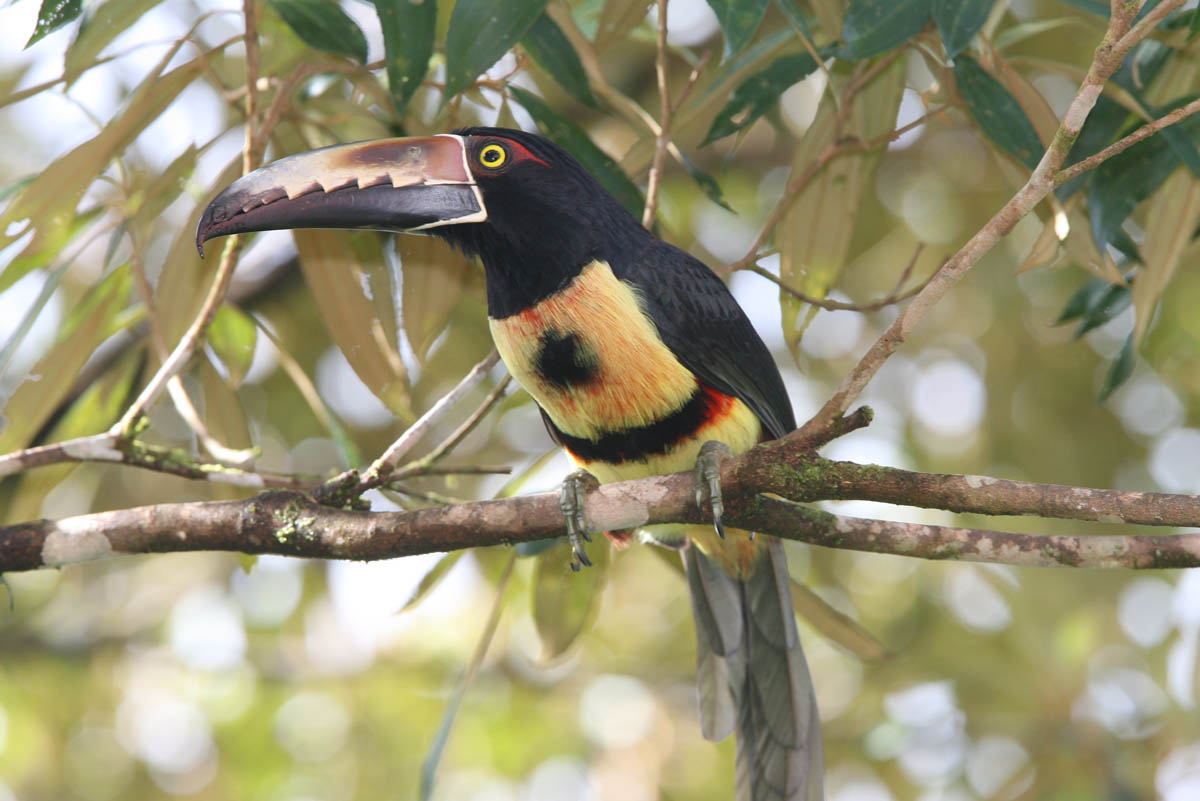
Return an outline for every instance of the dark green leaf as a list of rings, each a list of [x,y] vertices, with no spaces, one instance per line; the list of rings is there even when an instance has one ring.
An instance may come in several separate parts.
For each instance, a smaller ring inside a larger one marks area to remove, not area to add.
[[[791,30],[783,29],[767,35],[753,46],[740,54],[722,64],[720,71],[706,87],[687,105],[694,106],[703,106],[715,93],[728,91],[728,84],[741,75],[742,72],[770,53],[793,41],[795,36]]]
[[[1092,14],[1108,18],[1111,10],[1109,4],[1100,0],[1058,0],[1061,2]]]
[[[930,18],[932,0],[851,0],[842,29],[845,56],[850,59],[863,59],[882,53],[906,41],[924,28]]]
[[[1068,166],[1093,155],[1112,143],[1118,133],[1127,123],[1130,113],[1124,106],[1104,96],[1100,95],[1069,153],[1066,162]],[[1064,201],[1084,186],[1092,177],[1094,172],[1090,171],[1082,174],[1058,187],[1056,193],[1060,201]]]
[[[1105,280],[1097,278],[1087,282],[1076,291],[1068,301],[1055,324],[1062,324],[1076,319],[1080,320],[1080,325],[1075,334],[1076,339],[1112,320],[1129,306],[1132,300],[1130,285],[1112,284]]]
[[[710,200],[728,211],[733,212],[732,208],[726,202],[720,186],[713,177],[696,166],[687,155],[680,151],[681,162],[696,184]]]
[[[933,18],[939,30],[947,56],[953,58],[965,48],[984,25],[995,0],[933,0],[932,9]]]
[[[743,81],[734,91],[729,102],[718,112],[703,141],[703,145],[745,129],[758,119],[774,105],[785,90],[816,70],[818,64],[807,52],[780,57],[766,68]]]
[[[318,50],[342,55],[362,63],[367,62],[367,44],[365,36],[359,27],[342,9],[337,3],[326,0],[268,0],[268,6],[308,45]]]
[[[558,25],[547,14],[542,13],[521,41],[522,45],[537,64],[579,101],[594,107],[598,104],[591,90],[584,68],[576,51]]]
[[[35,30],[25,45],[26,49],[57,29],[79,17],[82,6],[81,0],[43,0],[39,13]]]
[[[538,124],[544,134],[564,148],[575,158],[633,215],[640,218],[644,201],[640,190],[611,158],[596,146],[582,129],[553,110],[538,97],[515,86],[510,86],[509,90],[514,98],[525,108]]]
[[[1118,357],[1111,366],[1099,395],[1098,401],[1102,403],[1122,384],[1132,375],[1136,360],[1136,353],[1134,347],[1134,336],[1132,332],[1126,339]]]
[[[433,0],[374,0],[383,35],[389,87],[398,115],[403,116],[407,105],[425,77],[433,51],[436,27],[437,3]]]
[[[813,39],[811,29],[799,6],[797,0],[775,0],[776,5],[795,29],[811,42]]]
[[[1191,11],[1191,18],[1189,26],[1189,33],[1187,39],[1190,42],[1200,34],[1200,7]]]
[[[1114,240],[1118,231],[1139,203],[1153,193],[1181,163],[1178,154],[1165,137],[1153,136],[1116,155],[1099,166],[1089,186],[1088,205],[1094,235],[1101,250]],[[1200,120],[1192,118],[1177,125],[1188,137],[1194,137],[1200,130]]]
[[[1036,167],[1044,150],[1033,127],[1019,104],[1003,85],[989,74],[969,56],[961,55],[955,61],[954,71],[959,93],[967,104],[972,116],[983,131],[994,143],[1031,169]]]
[[[459,0],[453,9],[446,40],[446,83],[443,102],[460,93],[526,35],[544,10],[547,0]]]
[[[766,11],[768,0],[708,0],[708,4],[716,15],[725,39],[724,57],[741,52],[752,39]]]

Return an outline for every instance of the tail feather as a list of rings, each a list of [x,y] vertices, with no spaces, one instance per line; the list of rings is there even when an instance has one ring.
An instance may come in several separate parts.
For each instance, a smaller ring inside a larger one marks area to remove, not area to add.
[[[709,739],[720,740],[734,729],[737,737],[736,801],[821,801],[823,797],[821,730],[812,683],[800,645],[791,602],[790,585],[781,543],[771,538],[752,572],[742,580],[732,577],[692,546],[684,551],[697,631],[698,679],[702,733]],[[739,628],[729,623],[735,618],[742,622]]]

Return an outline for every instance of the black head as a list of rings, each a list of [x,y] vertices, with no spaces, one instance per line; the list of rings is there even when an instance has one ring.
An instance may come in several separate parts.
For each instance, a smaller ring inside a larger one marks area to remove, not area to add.
[[[475,127],[431,137],[383,140],[330,147],[282,159],[241,178],[219,195],[206,210],[197,233],[198,244],[216,236],[241,232],[304,227],[363,228],[434,234],[482,260],[487,272],[489,312],[494,317],[508,316],[555,292],[594,259],[626,264],[648,245],[651,235],[569,154],[541,136],[510,129]]]

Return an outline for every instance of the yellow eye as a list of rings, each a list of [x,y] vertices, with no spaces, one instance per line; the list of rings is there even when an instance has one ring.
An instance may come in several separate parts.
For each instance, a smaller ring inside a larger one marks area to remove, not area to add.
[[[492,143],[483,147],[478,154],[478,158],[481,165],[489,169],[496,169],[504,165],[507,160],[508,156],[507,152],[504,147],[498,144]]]

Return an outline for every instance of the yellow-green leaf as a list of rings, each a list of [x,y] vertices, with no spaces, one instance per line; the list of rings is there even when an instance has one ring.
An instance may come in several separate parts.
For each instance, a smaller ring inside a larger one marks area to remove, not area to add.
[[[257,338],[257,327],[254,321],[240,309],[226,302],[219,308],[207,333],[207,341],[223,365],[228,375],[231,385],[235,388],[241,384],[250,367],[255,350]]]
[[[1139,271],[1132,290],[1136,319],[1134,334],[1134,346],[1140,343],[1152,318],[1155,307],[1182,263],[1182,259],[1200,222],[1200,181],[1187,169],[1177,169],[1152,197],[1146,215],[1146,230],[1141,249],[1144,265]]]
[[[576,572],[570,569],[569,564],[572,558],[571,547],[566,538],[560,539],[556,545],[538,556],[534,568],[532,610],[534,623],[543,645],[543,658],[550,660],[562,655],[578,637],[594,620],[611,561],[611,545],[602,537],[597,537],[587,550],[594,565]]]
[[[378,235],[371,232],[351,232],[336,230],[296,230],[293,234],[299,253],[302,271],[333,338],[361,380],[394,413],[403,420],[413,420],[407,373],[393,339],[388,336],[388,328],[394,331],[394,320],[385,325],[374,298],[368,295],[369,285],[363,265],[371,262],[379,271],[383,269]]]
[[[460,253],[452,249],[442,240],[432,237],[397,237],[396,242],[401,271],[402,295],[401,317],[406,336],[419,362],[423,364],[430,347],[443,331],[460,299],[464,280],[472,268],[471,263]]]

